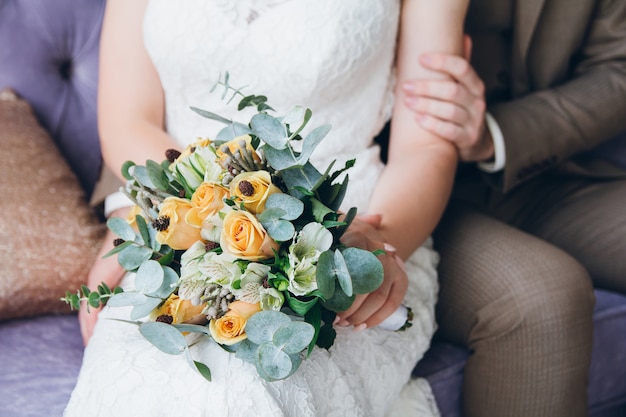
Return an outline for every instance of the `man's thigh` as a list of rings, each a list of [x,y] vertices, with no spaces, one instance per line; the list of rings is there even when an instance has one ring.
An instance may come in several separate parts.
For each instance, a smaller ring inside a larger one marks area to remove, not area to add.
[[[626,293],[626,180],[602,181],[595,181],[575,179],[548,178],[542,181],[536,181],[504,198],[492,208],[494,216],[508,220],[513,225],[562,249],[585,266],[597,286]]]

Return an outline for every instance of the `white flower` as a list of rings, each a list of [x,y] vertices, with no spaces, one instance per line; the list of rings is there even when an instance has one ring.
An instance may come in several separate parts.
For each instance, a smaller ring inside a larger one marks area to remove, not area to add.
[[[202,222],[201,237],[207,241],[219,243],[223,226],[223,220],[224,214],[228,211],[232,209],[227,206],[219,212],[214,215],[208,217]]]
[[[241,270],[238,264],[235,263],[235,258],[227,254],[218,254],[215,252],[207,252],[203,258],[198,262],[198,270],[205,278],[207,283],[214,283],[232,290],[231,286],[232,282],[239,279],[241,275]]]
[[[224,171],[217,161],[214,150],[207,146],[195,148],[194,152],[172,164],[171,169],[174,172],[186,182],[193,191],[204,181],[219,182],[219,177]]]
[[[279,291],[274,288],[268,288],[260,287],[260,294],[261,310],[270,310],[279,311],[284,303],[284,296]]]
[[[333,242],[333,237],[330,231],[321,224],[315,222],[311,222],[304,226],[302,230],[297,235],[289,249],[289,252],[294,254],[297,258],[301,260],[306,258],[310,258],[316,261],[321,253],[329,249]]]
[[[250,262],[247,266],[241,278],[241,286],[251,282],[258,283],[262,283],[263,279],[267,277],[269,273],[271,268],[268,266],[260,263]]]
[[[316,274],[316,267],[313,258],[305,258],[301,260],[292,254],[288,254],[290,265],[286,270],[289,281],[288,290],[295,295],[306,295],[317,289]]]

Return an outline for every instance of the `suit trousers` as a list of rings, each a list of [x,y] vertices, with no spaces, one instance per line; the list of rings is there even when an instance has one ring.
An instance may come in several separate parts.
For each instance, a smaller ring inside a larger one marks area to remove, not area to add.
[[[515,417],[581,417],[587,415],[587,388],[592,339],[593,285],[626,293],[626,180],[595,180],[544,175],[524,184],[505,195],[487,186],[477,177],[460,181],[447,210],[434,235],[435,245],[440,254],[440,296],[437,309],[439,328],[437,337],[467,346],[471,351],[465,370],[463,393],[464,416]]]

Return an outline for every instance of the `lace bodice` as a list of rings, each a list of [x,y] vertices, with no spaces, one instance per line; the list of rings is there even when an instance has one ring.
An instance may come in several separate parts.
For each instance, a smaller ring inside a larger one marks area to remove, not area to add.
[[[236,120],[248,120],[248,116],[236,111],[236,101],[229,104],[222,97],[220,88],[211,93],[210,89],[222,74],[229,73],[231,82],[235,87],[246,86],[244,94],[265,94],[278,114],[284,114],[293,104],[310,107],[314,114],[309,127],[330,123],[333,127],[314,155],[313,160],[322,170],[335,158],[341,167],[345,160],[357,157],[357,166],[349,172],[351,177],[361,177],[369,165],[379,165],[378,148],[372,145],[372,141],[390,115],[392,99],[392,67],[399,12],[399,1],[393,0],[213,0],[187,0],[180,2],[152,0],[147,11],[144,28],[147,49],[155,64],[165,92],[167,127],[171,135],[182,144],[190,143],[199,136],[214,136],[223,125],[203,118],[189,110],[189,106],[199,107]],[[351,201],[364,211],[370,194],[352,185],[353,196],[361,201]]]

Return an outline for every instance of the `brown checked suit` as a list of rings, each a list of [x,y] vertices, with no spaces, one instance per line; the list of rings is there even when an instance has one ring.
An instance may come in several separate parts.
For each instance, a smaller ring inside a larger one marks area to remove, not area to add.
[[[502,130],[506,152],[506,169],[494,174],[483,173],[469,163],[460,167],[450,206],[435,234],[435,243],[442,256],[440,266],[439,337],[466,345],[473,351],[465,370],[463,400],[465,416],[587,416],[587,377],[591,348],[593,285],[626,292],[626,171],[597,156],[591,149],[626,131],[626,0],[471,0],[466,29],[474,41],[472,64],[486,85],[488,108]]]

